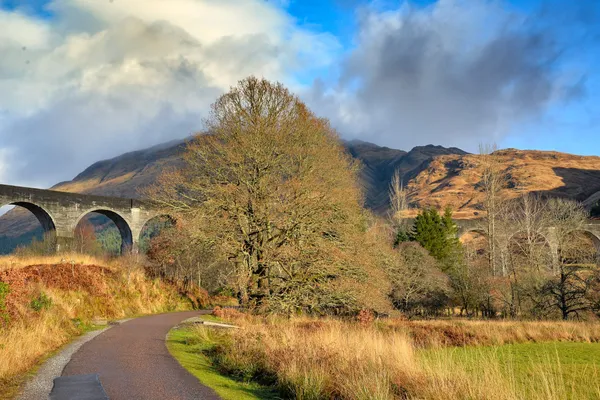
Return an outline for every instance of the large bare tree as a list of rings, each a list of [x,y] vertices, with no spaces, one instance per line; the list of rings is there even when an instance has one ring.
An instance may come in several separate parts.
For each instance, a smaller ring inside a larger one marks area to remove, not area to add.
[[[483,206],[485,211],[484,222],[484,228],[488,243],[488,259],[489,267],[493,275],[505,275],[504,265],[499,258],[500,254],[498,246],[500,239],[498,233],[499,220],[502,213],[503,200],[502,191],[506,186],[507,180],[507,176],[496,152],[498,148],[494,145],[479,145],[482,174],[480,184],[484,194]]]
[[[191,234],[212,241],[215,249],[235,267],[236,284],[242,302],[261,305],[267,300],[284,302],[294,298],[299,307],[312,307],[319,295],[337,276],[354,273],[348,254],[357,249],[350,243],[365,227],[362,204],[363,200],[357,181],[357,169],[328,121],[317,117],[296,97],[280,84],[252,77],[242,81],[214,103],[205,131],[190,142],[184,156],[185,165],[182,169],[165,173],[148,193],[159,203],[180,217]]]

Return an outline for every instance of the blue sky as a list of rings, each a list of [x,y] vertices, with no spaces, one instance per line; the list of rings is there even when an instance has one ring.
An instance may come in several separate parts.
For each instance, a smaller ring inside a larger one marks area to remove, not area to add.
[[[50,0],[0,0],[2,7],[8,10],[22,9],[26,9],[34,14],[43,18],[50,18],[51,16],[50,12],[46,8],[46,7]]]
[[[600,128],[600,58],[599,48],[585,43],[580,47],[566,49],[565,64],[576,65],[585,83],[585,96],[571,103],[554,105],[542,114],[511,129],[510,133],[499,141],[500,147],[512,147],[562,151],[586,155],[600,155],[600,145],[597,139]],[[400,1],[381,1],[374,4],[363,1],[323,0],[291,0],[288,9],[300,24],[311,26],[315,29],[331,33],[338,38],[346,50],[352,47],[354,35],[357,28],[356,19],[356,8],[371,6],[381,10],[396,8]],[[544,7],[559,9],[564,4],[559,1],[527,0],[511,0],[504,5],[520,13],[532,15]],[[410,3],[416,7],[425,7],[433,5],[437,0],[415,0]],[[569,31],[564,31],[564,35],[570,35]],[[599,34],[589,30],[588,34]]]
[[[0,0],[0,32],[0,182],[44,186],[70,178],[94,161],[185,136],[202,128],[200,121],[215,98],[242,77],[253,74],[285,82],[318,114],[328,118],[345,139],[359,139],[406,150],[417,145],[438,144],[476,151],[479,143],[497,142],[500,147],[551,150],[600,156],[600,142],[596,140],[600,117],[600,20],[596,1],[542,0],[417,0],[411,2],[384,0],[101,0]]]

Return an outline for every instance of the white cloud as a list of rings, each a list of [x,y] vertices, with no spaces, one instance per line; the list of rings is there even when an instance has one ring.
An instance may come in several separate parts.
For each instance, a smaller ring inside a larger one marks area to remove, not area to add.
[[[22,48],[24,46],[31,48],[29,49],[43,48],[48,45],[49,33],[49,27],[44,24],[34,20],[19,12],[8,12],[0,10],[0,26],[2,26],[2,30],[0,30],[0,47],[4,50],[14,47]]]
[[[97,160],[186,135],[201,128],[201,119],[217,96],[238,80],[252,74],[282,81],[294,88],[299,85],[294,79],[294,72],[308,68],[318,68],[331,62],[339,47],[334,37],[301,29],[281,6],[259,0],[117,0],[112,2],[85,0],[56,0],[49,5],[54,14],[52,19],[44,20],[19,12],[0,11],[1,34],[0,87],[0,150],[10,148],[0,182],[46,186],[68,178]]]
[[[6,173],[8,169],[7,166],[7,150],[5,149],[0,149],[0,182],[4,182],[7,178]],[[0,207],[2,206],[0,203]]]

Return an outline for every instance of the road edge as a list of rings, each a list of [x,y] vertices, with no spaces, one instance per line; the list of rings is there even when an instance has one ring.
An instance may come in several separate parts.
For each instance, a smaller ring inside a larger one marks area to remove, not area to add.
[[[34,400],[47,399],[52,389],[54,379],[61,376],[63,370],[73,356],[83,345],[113,327],[108,325],[108,327],[86,333],[78,337],[66,345],[56,354],[45,361],[38,369],[34,376],[28,379],[24,385],[22,391],[16,397],[17,400]]]

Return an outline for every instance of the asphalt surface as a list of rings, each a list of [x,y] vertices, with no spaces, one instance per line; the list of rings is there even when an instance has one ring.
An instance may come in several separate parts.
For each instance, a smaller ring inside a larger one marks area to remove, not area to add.
[[[57,354],[46,361],[38,370],[35,376],[26,383],[23,392],[16,399],[23,400],[34,400],[47,399],[53,387],[54,378],[61,375],[62,371],[73,355],[80,349],[82,345],[93,339],[105,331],[99,330],[82,335],[66,346]]]
[[[97,373],[110,400],[195,400],[200,399],[213,400],[220,399],[213,390],[200,384],[198,380],[179,365],[166,349],[165,338],[170,329],[185,319],[199,315],[203,312],[192,311],[157,315],[134,319],[112,328],[83,345],[73,356],[63,371],[62,376]]]

